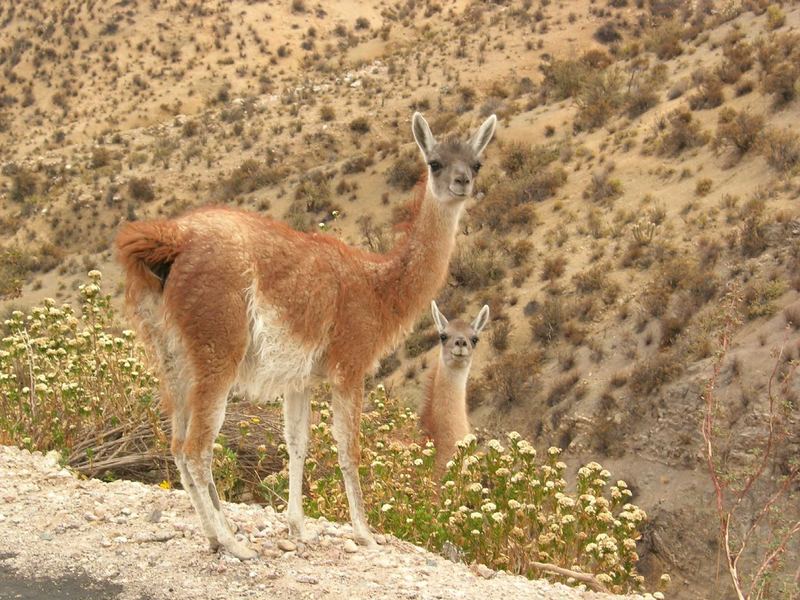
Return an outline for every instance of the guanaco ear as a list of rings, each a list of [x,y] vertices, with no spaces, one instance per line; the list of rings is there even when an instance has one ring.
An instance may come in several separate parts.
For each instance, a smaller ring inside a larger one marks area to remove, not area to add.
[[[493,114],[486,119],[469,141],[469,142],[477,156],[483,152],[493,136],[495,131],[497,120],[497,116]]]
[[[440,311],[435,301],[431,301],[431,308],[433,319],[439,333],[444,333],[448,324],[448,321],[445,317]]]
[[[436,144],[436,141],[427,122],[419,112],[415,112],[412,119],[412,133],[423,155],[425,162],[429,162],[431,153]]]
[[[484,305],[476,318],[471,325],[476,334],[480,333],[484,328],[488,322],[489,316],[489,305]]]

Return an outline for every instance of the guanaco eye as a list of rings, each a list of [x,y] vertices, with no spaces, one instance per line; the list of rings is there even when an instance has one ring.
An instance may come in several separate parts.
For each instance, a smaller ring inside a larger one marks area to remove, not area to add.
[[[475,336],[471,338],[471,343],[472,341],[473,346],[478,344],[479,338],[476,336]]]
[[[445,343],[449,338],[449,336],[448,335],[443,333],[439,336],[442,343]]]
[[[482,166],[483,165],[479,162],[477,163],[475,163],[472,167],[472,171],[473,169],[474,173],[478,173]]]
[[[439,171],[442,169],[442,165],[439,161],[433,160],[428,163],[429,166],[434,173]]]

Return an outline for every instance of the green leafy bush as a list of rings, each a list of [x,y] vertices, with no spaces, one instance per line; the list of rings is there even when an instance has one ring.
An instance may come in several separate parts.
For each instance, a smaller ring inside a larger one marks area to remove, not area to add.
[[[230,200],[242,194],[249,193],[261,188],[278,183],[284,176],[284,171],[279,167],[275,167],[254,159],[249,159],[242,162],[240,166],[233,170],[230,176],[221,178],[216,185],[223,200]]]
[[[28,315],[15,310],[4,324],[9,334],[0,341],[0,443],[19,445],[30,449],[57,450],[72,464],[98,463],[106,459],[105,451],[124,439],[131,443],[124,450],[130,454],[148,454],[155,445],[165,442],[157,409],[157,380],[144,364],[144,353],[131,330],[117,330],[109,295],[103,293],[100,286],[101,274],[95,270],[89,274],[90,282],[80,286],[81,309],[77,314],[69,304],[58,307],[53,299],[46,299],[43,306],[33,308]]]
[[[380,530],[436,551],[449,547],[467,563],[476,562],[530,577],[543,575],[533,563],[539,561],[591,573],[610,589],[620,591],[639,588],[644,580],[636,571],[636,545],[646,514],[628,501],[632,494],[623,480],[609,486],[610,473],[593,461],[578,470],[574,491],[567,492],[566,465],[558,459],[562,450],[550,448],[544,458],[538,460],[535,448],[515,432],[508,433],[506,441],[491,440],[482,448],[472,434],[462,440],[441,481],[432,475],[436,450],[431,442],[422,445],[405,441],[418,437],[416,414],[379,388],[369,394],[369,404],[375,409],[363,416],[361,427],[361,476],[369,522]],[[312,403],[314,418],[306,467],[309,488],[304,502],[308,514],[341,521],[349,518],[348,505],[338,465],[336,445],[331,430],[331,411],[328,401],[320,397]],[[281,510],[288,495],[288,475],[286,469],[265,479],[266,497],[281,498],[273,502]]]

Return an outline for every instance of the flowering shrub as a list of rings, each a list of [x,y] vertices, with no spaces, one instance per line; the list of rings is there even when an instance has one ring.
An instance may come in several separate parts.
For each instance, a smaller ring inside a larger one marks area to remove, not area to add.
[[[33,308],[28,315],[16,310],[4,324],[9,334],[0,341],[0,443],[12,443],[32,449],[59,449],[70,464],[79,466],[98,462],[98,471],[107,465],[112,450],[118,450],[121,442],[130,442],[117,457],[146,452],[163,440],[156,403],[157,380],[145,366],[143,350],[136,342],[132,331],[117,329],[109,297],[100,288],[101,274],[93,270],[89,275],[89,282],[79,287],[81,306],[77,314],[68,303],[58,307],[53,299],[46,299],[43,306]]]
[[[541,460],[532,445],[512,431],[503,442],[492,440],[480,448],[474,435],[463,440],[441,479],[434,475],[435,448],[431,442],[420,446],[417,415],[379,387],[368,395],[372,409],[361,419],[362,455],[360,471],[370,521],[377,529],[468,562],[476,562],[528,576],[541,576],[541,562],[568,569],[576,574],[589,573],[609,589],[623,591],[640,587],[643,580],[636,572],[636,542],[645,513],[627,501],[631,494],[623,481],[608,486],[610,474],[595,462],[578,469],[576,491],[568,493],[559,449],[551,448]],[[166,442],[157,408],[157,380],[144,365],[144,352],[131,331],[118,329],[108,295],[102,293],[100,272],[91,271],[88,283],[80,286],[81,310],[49,300],[25,314],[16,310],[4,324],[9,334],[0,341],[0,441],[42,450],[59,449],[66,462],[90,474],[107,473],[141,476],[161,460],[164,466],[162,486],[169,487],[173,478],[166,453]],[[232,500],[253,492],[282,509],[288,495],[287,469],[274,473],[274,442],[263,433],[277,428],[279,404],[260,407],[261,417],[246,414],[234,403],[229,420],[235,425],[215,446],[214,473],[221,487]],[[305,497],[307,514],[347,522],[349,513],[331,429],[332,414],[324,389],[312,401],[315,417],[305,469],[310,493]],[[248,459],[248,439],[257,444]]]
[[[430,442],[423,446],[410,441],[419,436],[415,413],[389,396],[381,385],[368,398],[374,409],[362,418],[361,436],[362,448],[361,477],[369,521],[380,530],[437,551],[455,552],[464,562],[476,562],[531,577],[543,574],[533,563],[539,561],[590,574],[611,590],[639,589],[644,579],[636,572],[638,531],[647,516],[642,510],[626,501],[633,495],[622,480],[608,486],[610,474],[594,461],[578,470],[576,492],[566,492],[565,464],[559,460],[560,450],[553,447],[539,460],[535,449],[516,432],[508,433],[506,441],[491,440],[482,449],[473,434],[465,437],[440,481],[433,474],[435,449]],[[328,402],[317,397],[311,404],[318,420],[312,427],[305,473],[308,478],[306,509],[309,515],[347,522],[349,516],[346,496],[337,462],[337,451],[331,430],[331,412]],[[272,502],[280,509],[288,495],[288,474],[286,469],[264,479],[265,497],[283,499]]]

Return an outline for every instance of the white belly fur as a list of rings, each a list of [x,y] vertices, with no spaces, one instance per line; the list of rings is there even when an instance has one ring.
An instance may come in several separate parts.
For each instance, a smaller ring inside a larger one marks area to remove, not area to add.
[[[248,290],[248,315],[250,340],[246,354],[240,367],[235,390],[254,401],[261,400],[270,401],[289,390],[298,390],[306,388],[313,376],[321,354],[321,348],[309,348],[293,338],[288,328],[281,320],[277,311],[270,306],[257,302],[255,294]]]

